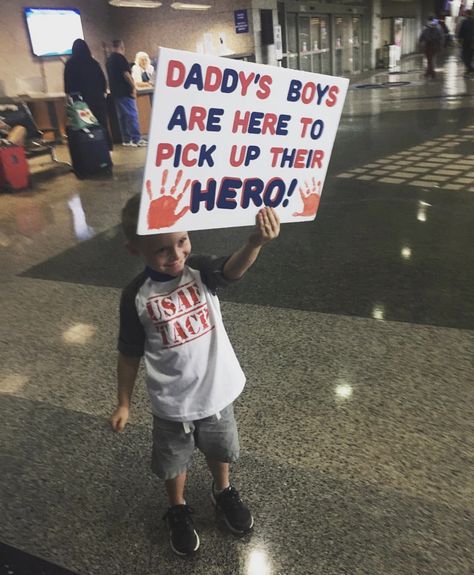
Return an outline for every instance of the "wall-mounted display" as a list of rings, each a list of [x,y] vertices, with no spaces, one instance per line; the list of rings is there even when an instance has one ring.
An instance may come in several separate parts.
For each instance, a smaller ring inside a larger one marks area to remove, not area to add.
[[[37,8],[27,7],[23,9],[29,37],[31,47],[33,54],[38,57],[56,57],[70,55],[74,40],[79,38],[84,39],[80,13],[79,9],[43,8]]]

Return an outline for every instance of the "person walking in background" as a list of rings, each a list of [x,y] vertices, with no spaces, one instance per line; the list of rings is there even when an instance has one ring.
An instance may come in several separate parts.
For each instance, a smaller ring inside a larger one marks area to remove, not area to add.
[[[435,60],[436,56],[441,50],[443,46],[443,34],[438,24],[437,20],[434,16],[430,16],[420,36],[419,41],[421,51],[424,53],[427,61],[427,68],[425,74],[428,77],[435,78]]]
[[[64,89],[66,94],[80,93],[83,99],[89,107],[92,113],[97,119],[101,126],[105,129],[110,151],[113,148],[112,141],[109,131],[107,106],[106,101],[107,83],[105,75],[99,63],[92,57],[91,52],[86,42],[81,39],[76,39],[73,44],[71,58],[66,62],[64,72]]]
[[[458,38],[461,44],[461,57],[465,67],[465,71],[464,76],[468,76],[474,72],[473,64],[474,48],[474,19],[472,10],[467,10],[465,13],[466,18],[462,22],[458,31]]]
[[[130,65],[124,55],[125,51],[123,40],[114,40],[112,44],[113,51],[108,58],[106,65],[111,93],[116,107],[122,134],[122,145],[135,147],[140,146],[146,146],[147,142],[141,137],[138,118],[138,112],[136,100],[136,88],[131,73]]]
[[[135,85],[139,89],[148,88],[152,88],[153,86],[152,78],[154,73],[154,68],[151,64],[150,58],[146,52],[137,52],[135,59],[135,63],[132,68],[132,75]]]

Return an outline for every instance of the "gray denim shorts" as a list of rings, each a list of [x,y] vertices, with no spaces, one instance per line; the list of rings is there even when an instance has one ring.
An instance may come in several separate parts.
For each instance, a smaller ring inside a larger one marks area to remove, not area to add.
[[[187,471],[190,465],[195,446],[208,458],[223,462],[231,463],[237,460],[239,456],[239,441],[232,403],[217,414],[200,420],[185,423],[170,421],[153,416],[153,432],[152,471],[159,477],[166,480],[171,479]]]

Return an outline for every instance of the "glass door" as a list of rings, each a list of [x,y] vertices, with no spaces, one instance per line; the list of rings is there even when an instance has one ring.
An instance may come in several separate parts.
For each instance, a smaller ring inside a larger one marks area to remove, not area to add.
[[[363,71],[371,69],[372,66],[371,61],[371,52],[370,48],[371,44],[370,39],[370,27],[369,22],[365,17],[361,24],[362,46],[361,45],[362,53],[362,67]]]
[[[329,17],[325,16],[320,17],[320,53],[321,73],[326,74],[332,74],[331,65],[330,37],[329,30]]]
[[[310,33],[310,17],[301,17],[299,20],[299,44],[300,66],[300,70],[312,72],[312,53]]]
[[[324,16],[318,16],[310,18],[310,33],[313,64],[312,71],[327,74],[331,74],[330,57],[329,34],[328,18]]]
[[[335,33],[334,54],[335,60],[335,69],[334,71],[336,76],[341,76],[343,73],[343,35],[344,31],[343,26],[343,17],[335,17],[335,25],[334,29]]]
[[[334,28],[335,32],[335,74],[340,75],[351,74],[353,71],[353,21],[351,16],[336,16]]]
[[[297,14],[288,14],[286,21],[286,55],[283,59],[282,63],[283,67],[294,69],[298,69],[298,39],[297,18]]]
[[[352,72],[360,72],[362,68],[361,57],[361,26],[360,17],[354,16],[352,19]]]

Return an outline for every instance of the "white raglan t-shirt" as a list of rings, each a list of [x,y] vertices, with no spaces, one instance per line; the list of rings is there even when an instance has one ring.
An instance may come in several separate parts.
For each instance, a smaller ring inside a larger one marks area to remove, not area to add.
[[[242,391],[245,384],[245,376],[241,368],[224,327],[216,288],[229,282],[222,276],[222,269],[225,259],[214,259],[203,256],[190,256],[181,276],[177,278],[167,277],[148,269],[135,278],[122,293],[120,312],[120,328],[118,348],[123,355],[144,356],[146,369],[146,380],[153,413],[161,418],[174,421],[191,421],[201,419],[217,413],[236,399]]]

